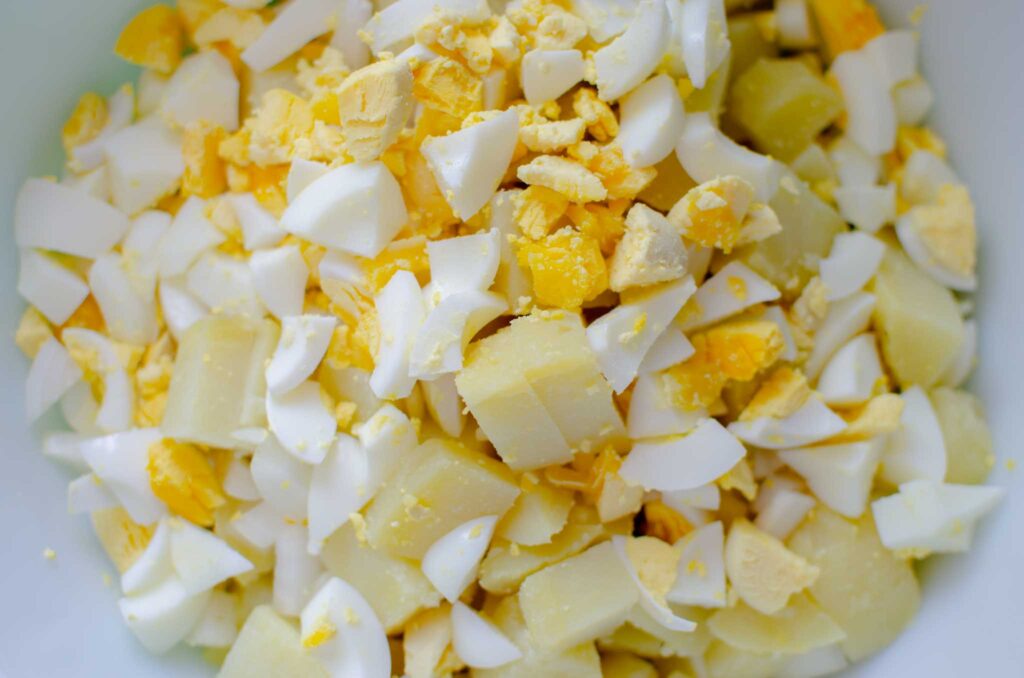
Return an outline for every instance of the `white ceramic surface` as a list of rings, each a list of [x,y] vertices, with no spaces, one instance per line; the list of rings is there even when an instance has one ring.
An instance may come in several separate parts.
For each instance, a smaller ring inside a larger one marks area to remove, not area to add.
[[[121,676],[145,677],[207,675],[213,672],[194,654],[182,649],[157,660],[147,655],[123,626],[116,607],[117,583],[104,584],[104,575],[116,574],[93,538],[85,517],[68,517],[65,507],[65,485],[72,475],[38,454],[38,431],[25,427],[22,391],[27,364],[10,340],[23,305],[15,296],[16,253],[11,232],[11,211],[15,193],[25,175],[58,174],[61,160],[58,131],[81,91],[92,89],[108,93],[133,72],[110,53],[118,29],[144,1],[105,0],[101,3],[66,0],[4,0],[0,24],[0,229],[0,366],[0,460],[0,672],[9,678]],[[949,142],[956,170],[971,184],[982,229],[981,292],[978,299],[982,363],[973,383],[987,403],[1000,459],[992,480],[1008,489],[1006,502],[981,526],[972,553],[935,562],[925,569],[925,600],[918,618],[894,646],[846,676],[1006,677],[1024,675],[1024,587],[1019,583],[1024,570],[1024,469],[1009,473],[1004,462],[1021,456],[1021,407],[1024,396],[1024,324],[1020,317],[1024,287],[1020,198],[1024,181],[1024,135],[1020,119],[1024,104],[1023,0],[933,0],[922,27],[924,69],[939,95],[933,123]],[[881,0],[889,25],[903,24],[918,0]],[[46,547],[56,550],[54,562],[42,558]]]

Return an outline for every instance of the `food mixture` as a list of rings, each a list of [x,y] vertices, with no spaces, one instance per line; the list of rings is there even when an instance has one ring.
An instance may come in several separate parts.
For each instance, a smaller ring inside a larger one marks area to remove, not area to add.
[[[914,30],[887,30],[865,0],[396,0],[181,0],[147,9],[128,22],[114,48],[142,74],[109,96],[83,94],[61,133],[68,160],[61,176],[26,180],[14,207],[20,294],[29,302],[15,340],[32,362],[25,395],[30,420],[57,409],[70,429],[46,434],[42,452],[79,471],[67,490],[70,513],[87,515],[120,576],[119,612],[140,643],[156,654],[180,644],[201,647],[223,676],[728,678],[811,677],[834,673],[890,644],[912,620],[920,600],[916,563],[935,554],[968,550],[976,521],[999,501],[1000,490],[983,484],[994,460],[982,406],[963,386],[975,362],[976,225],[971,197],[946,160],[946,143],[924,123],[934,94],[919,72]]]

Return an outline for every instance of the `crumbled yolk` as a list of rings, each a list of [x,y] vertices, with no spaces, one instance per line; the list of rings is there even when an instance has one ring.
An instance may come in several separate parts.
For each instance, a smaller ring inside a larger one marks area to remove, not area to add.
[[[407,206],[411,230],[415,233],[431,238],[436,238],[442,235],[446,229],[459,222],[438,186],[431,170],[423,155],[416,149],[403,151],[403,173],[397,177]],[[430,109],[425,109],[419,120],[430,116]]]
[[[545,469],[545,479],[556,487],[580,492],[586,500],[592,503],[598,501],[608,477],[617,473],[622,461],[613,448],[607,447],[597,454],[585,452],[577,453],[569,466],[555,466]]]
[[[559,156],[542,155],[517,168],[517,175],[520,180],[529,185],[539,185],[558,192],[574,203],[581,203],[603,201],[609,194],[597,175],[578,162]]]
[[[589,134],[598,141],[605,142],[617,136],[619,129],[618,122],[610,106],[599,99],[595,90],[588,87],[581,87],[574,93],[572,101],[573,111],[586,123]]]
[[[715,327],[706,333],[709,354],[728,379],[747,381],[753,378],[760,371],[774,363],[784,349],[784,341],[779,327],[773,322],[756,320],[731,322]]]
[[[61,137],[65,153],[70,154],[73,148],[90,141],[100,134],[108,119],[107,101],[95,92],[87,92],[81,96],[74,110],[64,125]]]
[[[144,10],[137,15],[125,26],[116,43],[114,51],[117,55],[134,64],[165,74],[173,72],[180,62],[183,48],[182,24],[176,11],[165,5],[155,5]]]
[[[53,332],[45,318],[35,307],[28,306],[22,316],[15,334],[15,343],[27,357],[34,358],[44,343],[53,336]]]
[[[863,441],[894,432],[899,428],[901,415],[904,407],[903,399],[892,393],[886,393],[874,397],[865,404],[846,411],[839,413],[848,424],[846,429],[826,442],[832,444]]]
[[[598,240],[602,253],[610,257],[625,233],[625,221],[620,211],[598,204],[591,204],[582,205],[571,204],[567,207],[566,214],[578,231]]]
[[[633,168],[625,159],[620,148],[613,144],[602,146],[585,141],[568,148],[568,155],[576,160],[598,177],[606,190],[608,200],[633,199],[655,180],[658,171],[653,167]]]
[[[363,267],[366,273],[366,279],[370,289],[375,293],[380,291],[390,280],[394,273],[400,270],[412,272],[417,278],[421,285],[425,285],[429,278],[430,271],[426,245],[427,241],[423,238],[417,238],[398,242],[386,248],[373,259],[364,260]]]
[[[520,264],[529,268],[533,279],[535,296],[540,303],[564,309],[579,309],[585,301],[592,300],[608,288],[608,270],[597,240],[567,227],[534,242],[521,238],[517,254]]]
[[[583,120],[578,118],[568,120],[539,122],[521,125],[520,132],[520,140],[529,151],[541,153],[551,153],[565,149],[582,141],[586,129]]]
[[[904,162],[917,150],[926,150],[942,158],[948,153],[946,144],[933,130],[922,127],[903,127],[899,128],[897,135],[897,152]]]
[[[317,647],[333,638],[337,633],[337,628],[329,619],[322,619],[317,624],[313,630],[302,640],[303,647],[308,649]]]
[[[264,166],[255,165],[248,167],[248,189],[262,206],[274,215],[280,217],[287,205],[287,200],[285,187],[290,166],[287,164]]]
[[[733,522],[727,539],[725,553],[725,564],[727,576],[741,599],[754,609],[765,614],[773,614],[784,608],[790,596],[813,584],[820,573],[819,569],[788,549],[775,537],[755,527],[744,518]]]
[[[698,334],[691,339],[695,352],[689,359],[671,368],[666,372],[667,378],[666,384],[674,402],[685,410],[695,410],[709,407],[718,399],[728,380],[716,362],[709,348],[706,334]]]
[[[361,315],[355,329],[345,324],[341,324],[335,328],[326,355],[325,360],[330,366],[338,369],[350,366],[372,371],[374,364],[372,357],[376,349],[376,318],[374,313],[366,312]]]
[[[223,193],[227,187],[227,181],[225,164],[219,153],[220,144],[226,136],[223,128],[203,121],[198,121],[187,126],[184,130],[182,144],[182,153],[185,164],[185,170],[182,179],[182,194],[186,196],[193,195],[203,198],[209,198]]]
[[[625,552],[636,571],[642,585],[659,602],[665,605],[665,598],[675,583],[681,552],[664,541],[650,536],[628,538],[625,543]]]
[[[811,394],[811,390],[803,373],[787,366],[783,366],[774,371],[761,385],[739,417],[740,421],[749,421],[764,417],[784,418],[796,412],[806,401]]]
[[[61,326],[60,329],[71,328],[80,328],[87,329],[102,333],[105,332],[106,327],[101,310],[94,296],[89,294],[83,302]]]
[[[396,141],[412,108],[413,78],[407,64],[391,60],[374,63],[353,73],[345,80],[337,91],[338,118],[345,131],[347,151],[357,160],[369,160],[377,157]]]
[[[253,162],[263,166],[289,162],[295,156],[297,144],[302,140],[308,139],[313,133],[315,120],[308,103],[300,97],[284,89],[273,89],[263,95],[260,107],[256,110],[255,115],[246,120],[245,128],[249,133],[249,156]]]
[[[669,219],[689,239],[705,247],[715,247],[728,254],[739,242],[745,218],[754,196],[753,185],[737,176],[724,176],[702,184],[690,190],[670,212]]]
[[[460,121],[471,113],[481,111],[483,107],[483,84],[480,78],[473,74],[469,69],[458,62],[447,58],[438,58],[423,66],[416,72],[413,85],[413,96],[426,107],[457,118]]]
[[[885,29],[879,18],[875,9],[865,0],[811,0],[817,23],[830,56],[834,58],[842,52],[859,49],[872,39],[883,33]]]
[[[162,419],[174,364],[174,359],[170,335],[166,333],[146,349],[135,375],[138,404],[135,415],[137,424],[141,426],[158,426]]]
[[[717,479],[716,483],[722,490],[727,491],[735,489],[740,492],[746,500],[752,502],[757,498],[758,490],[758,485],[749,462],[745,459],[741,459],[734,467],[724,475]]]
[[[181,22],[189,35],[193,35],[198,28],[207,21],[225,5],[218,0],[177,0],[176,3]]]
[[[465,65],[475,73],[483,74],[490,70],[494,57],[494,51],[485,27],[463,25],[461,18],[436,14],[420,25],[415,34],[415,42],[429,47],[441,56],[454,60]]]
[[[522,233],[530,239],[537,240],[549,234],[555,227],[566,212],[569,206],[569,200],[560,193],[543,186],[529,186],[515,197],[515,211],[514,218]]]
[[[946,184],[939,188],[937,205],[924,205],[913,208],[911,212],[914,218],[915,229],[930,255],[940,266],[961,276],[972,276],[975,272],[977,241],[974,207],[967,189],[963,186]]]
[[[644,533],[649,536],[654,537],[670,544],[674,544],[685,535],[692,531],[693,527],[688,520],[669,506],[658,500],[654,500],[644,503],[644,516],[645,520]]]
[[[213,525],[214,519],[212,511],[226,502],[218,480],[208,459],[196,446],[165,439],[150,446],[147,468],[153,493],[165,503],[175,513],[200,526],[209,527]]]
[[[227,41],[235,48],[243,50],[256,41],[265,29],[265,24],[259,13],[254,11],[229,6],[220,8],[201,23],[195,30],[193,34],[193,41],[200,45],[208,45],[213,43]]]

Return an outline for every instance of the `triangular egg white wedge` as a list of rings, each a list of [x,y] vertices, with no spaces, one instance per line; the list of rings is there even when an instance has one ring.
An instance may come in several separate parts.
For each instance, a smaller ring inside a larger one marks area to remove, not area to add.
[[[827,288],[826,297],[829,301],[836,301],[861,290],[877,271],[885,252],[885,244],[868,234],[857,232],[839,233],[833,241],[829,256],[820,262],[819,271],[821,279]]]
[[[687,74],[696,89],[703,89],[712,75],[725,60],[731,49],[727,26],[725,5],[722,0],[686,0],[678,11],[677,20],[681,26],[678,35],[680,42],[681,54],[686,67]]]
[[[843,431],[847,425],[841,417],[833,412],[818,398],[812,397],[795,412],[784,418],[763,417],[749,421],[737,421],[730,424],[727,430],[744,442],[757,447],[768,449],[784,449],[809,445],[828,439]]]
[[[664,0],[640,0],[633,18],[626,30],[607,45],[596,51],[593,56],[599,97],[605,101],[613,101],[623,96],[642,83],[655,68],[665,52],[670,36],[670,28],[668,12]]]
[[[312,466],[288,453],[281,445],[275,436],[271,435],[255,448],[249,466],[253,482],[261,498],[283,516],[298,521],[307,517],[306,502],[311,480]]]
[[[724,532],[722,523],[716,521],[703,526],[685,536],[681,541],[681,554],[675,583],[667,595],[669,601],[679,604],[710,608],[718,608],[726,606],[726,588],[724,558]]]
[[[672,401],[665,386],[665,376],[656,373],[639,375],[632,393],[631,405],[627,414],[627,433],[633,440],[683,434],[689,432],[708,416],[705,410],[688,411],[678,407]]]
[[[614,535],[612,539],[612,544],[623,565],[630,575],[639,593],[639,605],[651,618],[661,626],[671,631],[682,632],[691,632],[696,629],[697,624],[676,614],[665,601],[659,600],[645,584],[641,575],[638,571],[639,564],[631,558],[627,544],[628,538],[620,535]]]
[[[520,78],[525,98],[529,104],[537,106],[549,101],[554,101],[582,80],[585,74],[585,65],[582,53],[577,49],[555,50],[534,49],[523,55],[520,68]]]
[[[438,305],[430,311],[417,332],[409,354],[409,377],[428,380],[437,376],[458,371],[463,366],[463,353],[467,344],[485,325],[507,311],[507,303],[503,297],[495,293],[475,291],[466,291],[453,294],[442,299]]]
[[[206,216],[206,201],[193,196],[188,198],[178,211],[161,241],[159,259],[159,270],[161,278],[166,278],[181,275],[205,252],[214,249],[227,239]]]
[[[797,527],[816,504],[813,498],[801,492],[785,489],[774,493],[759,512],[754,522],[755,526],[781,540],[785,540],[792,531]]]
[[[370,36],[370,47],[375,56],[384,51],[397,52],[410,42],[418,28],[426,21],[437,8],[453,19],[462,19],[469,23],[480,23],[491,17],[491,10],[486,0],[398,0],[377,12],[365,25],[366,35]]]
[[[283,247],[253,252],[248,263],[255,291],[259,299],[274,316],[280,319],[301,314],[304,306],[306,282],[309,276],[309,269],[297,245],[289,245]]]
[[[829,358],[852,337],[865,330],[870,323],[876,300],[875,295],[865,292],[858,292],[838,301],[830,306],[825,318],[816,331],[814,337],[815,341],[811,352],[804,365],[804,372],[810,382],[816,380]]]
[[[253,273],[247,263],[218,251],[204,253],[185,274],[185,283],[188,290],[207,306],[220,312],[257,318],[263,316],[263,307],[257,294]]]
[[[391,678],[391,658],[387,636],[378,618],[364,597],[353,587],[337,577],[331,577],[320,588],[302,610],[300,617],[302,643],[308,650],[326,669],[329,675],[336,678]]]
[[[431,276],[431,283],[425,292],[428,296],[428,306],[436,306],[432,298],[435,294],[438,301],[455,293],[470,291],[486,291],[492,285],[499,266],[501,247],[501,233],[493,228],[484,232],[434,241],[428,241],[426,246]]]
[[[226,132],[233,132],[239,128],[239,98],[240,84],[230,63],[218,50],[211,49],[187,56],[175,71],[164,90],[160,108],[161,115],[181,128],[198,121],[205,121],[223,128]]]
[[[620,468],[619,475],[630,484],[640,485],[649,490],[682,490],[695,488],[714,480],[729,471],[746,453],[744,446],[715,419],[705,419],[691,432],[685,436],[642,441],[635,444]]]
[[[451,608],[452,638],[452,646],[460,659],[472,668],[486,669],[499,667],[519,659],[523,656],[520,649],[491,622],[463,603],[456,601]]]
[[[255,196],[249,193],[235,193],[227,196],[243,235],[243,246],[248,250],[255,250],[275,246],[286,236],[286,232],[279,226],[276,218],[259,203]]]
[[[685,124],[685,112],[676,85],[668,75],[660,74],[641,84],[621,100],[619,109],[620,115],[620,130],[615,142],[622,150],[624,158],[634,167],[646,167],[656,164],[671,154]]]
[[[178,578],[172,576],[165,579],[156,586],[138,595],[121,598],[119,602],[120,611],[128,627],[148,651],[159,654],[166,652],[186,637],[200,619],[206,607],[211,592],[207,591],[196,594],[189,594]]]
[[[779,299],[781,293],[773,285],[740,262],[734,261],[729,263],[699,287],[693,297],[697,312],[684,318],[679,325],[685,331],[698,329],[735,315],[754,305]],[[737,288],[742,288],[744,294],[737,294]]]
[[[880,186],[840,186],[834,190],[834,195],[840,214],[843,219],[862,231],[875,234],[884,226],[895,221],[897,213],[896,191],[893,183]]]
[[[150,447],[163,437],[158,429],[138,429],[87,440],[82,443],[82,455],[92,470],[116,497],[135,522],[144,525],[152,524],[167,513],[166,506],[153,494],[147,470]]]
[[[273,601],[275,609],[289,616],[298,616],[315,592],[324,569],[318,556],[310,553],[307,548],[309,541],[308,528],[300,524],[285,524],[277,534],[274,545]]]
[[[43,179],[28,179],[21,188],[16,199],[14,218],[15,241],[19,247],[44,249],[89,258],[94,258],[108,251],[124,237],[130,226],[129,220],[123,213],[106,203],[80,191]]]
[[[172,518],[164,521],[168,526],[171,561],[175,572],[188,594],[196,594],[209,589],[230,578],[251,571],[254,565],[228,545],[225,541],[210,531],[196,526],[184,519]]]
[[[193,295],[187,288],[182,279],[166,279],[160,282],[157,293],[162,315],[176,341],[180,342],[186,330],[198,321],[206,317],[210,312],[209,308]]]
[[[131,217],[151,207],[160,199],[174,192],[179,185],[185,167],[182,151],[181,135],[167,126],[158,116],[151,116],[113,134],[104,142],[103,151],[110,178],[113,204]]]
[[[82,303],[89,294],[88,285],[75,273],[62,265],[48,255],[34,249],[23,249],[20,254],[17,288],[18,294],[41,312],[54,325],[62,325]]]
[[[400,270],[395,273],[374,300],[377,311],[381,338],[377,353],[374,357],[375,366],[369,384],[375,395],[383,399],[394,399],[408,396],[417,380],[410,376],[410,352],[425,315],[424,301],[419,284],[412,273]]]
[[[883,456],[882,478],[895,486],[914,480],[929,480],[940,483],[945,477],[947,468],[947,454],[941,426],[927,394],[917,385],[902,392],[904,406],[900,418],[900,428],[889,437]]]
[[[340,3],[336,0],[295,0],[283,8],[255,42],[250,45],[241,55],[241,59],[254,71],[258,73],[272,68],[315,38],[333,30]]]
[[[897,124],[895,106],[883,73],[873,58],[864,50],[842,52],[833,62],[829,72],[836,80],[845,103],[848,120],[846,130],[847,135],[869,154],[882,155],[892,150],[896,142]]]
[[[89,272],[89,285],[103,316],[109,335],[116,340],[138,345],[145,345],[156,341],[160,329],[157,317],[156,301],[152,290],[147,294],[136,287],[135,283],[128,273],[128,261],[121,255],[112,252],[100,256],[94,262]]]
[[[874,333],[865,333],[855,337],[837,350],[823,369],[818,381],[817,389],[826,403],[835,406],[852,406],[866,402],[874,395],[878,386],[885,377]]]
[[[287,451],[302,461],[316,465],[321,462],[333,442],[337,428],[337,421],[324,402],[319,384],[312,381],[306,381],[288,392],[278,395],[268,392],[266,398],[266,411],[270,430]]]
[[[771,158],[754,152],[736,143],[716,128],[708,113],[694,113],[687,116],[682,134],[676,146],[676,154],[680,164],[695,181],[702,183],[722,176],[736,175],[755,186],[758,200],[764,202],[770,200],[777,190],[782,174],[782,166]]]
[[[493,535],[498,516],[484,516],[463,523],[433,543],[424,555],[421,562],[421,569],[434,587],[450,602],[455,603],[463,592],[476,577],[480,563]]]
[[[133,418],[135,393],[133,381],[124,368],[117,350],[108,338],[96,331],[80,328],[66,328],[62,333],[62,338],[66,347],[73,356],[77,354],[94,356],[94,363],[92,367],[101,377],[104,385],[102,402],[96,414],[95,423],[102,431],[112,432],[125,431],[133,427],[134,422]]]
[[[885,442],[884,438],[876,438],[868,441],[779,451],[779,458],[804,478],[814,495],[823,503],[846,517],[857,518],[864,512]]]
[[[67,496],[68,514],[73,515],[84,513],[92,513],[99,510],[116,507],[119,503],[115,496],[107,489],[95,474],[87,473],[73,480],[68,485]]]
[[[308,315],[282,317],[282,330],[278,345],[266,370],[267,390],[278,395],[294,388],[311,376],[325,355],[338,320],[332,316]]]
[[[83,377],[83,373],[64,346],[52,336],[40,348],[30,367],[25,389],[25,404],[28,421],[33,421],[61,399],[63,395]]]

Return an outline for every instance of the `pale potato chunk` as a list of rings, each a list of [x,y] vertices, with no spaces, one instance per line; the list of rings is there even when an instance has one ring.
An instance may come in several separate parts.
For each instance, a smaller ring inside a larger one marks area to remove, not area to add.
[[[596,524],[569,524],[547,544],[520,547],[506,542],[498,542],[492,545],[481,565],[479,579],[481,586],[486,590],[493,593],[513,593],[525,578],[547,566],[561,561],[581,551],[607,535],[603,527]]]
[[[547,648],[566,648],[601,637],[623,622],[638,599],[639,591],[625,565],[610,542],[597,545],[578,555],[546,568],[527,577],[520,588],[519,600],[532,640],[540,646]]]
[[[930,392],[930,398],[942,429],[947,455],[946,482],[958,484],[978,484],[984,482],[991,470],[994,463],[993,444],[980,398],[971,393],[957,389],[939,388]]]
[[[218,678],[250,678],[257,675],[262,678],[327,677],[328,673],[318,661],[305,651],[301,644],[299,630],[290,622],[281,617],[269,606],[259,606],[254,609],[247,619],[226,658],[218,674]]]
[[[352,524],[348,523],[332,535],[324,545],[321,559],[328,571],[349,583],[361,593],[374,610],[386,631],[390,633],[400,630],[407,621],[420,610],[435,606],[441,602],[441,594],[437,592],[415,562],[393,556],[359,541]]]
[[[573,494],[542,484],[529,483],[524,485],[523,490],[512,507],[497,526],[496,535],[513,543],[523,546],[533,546],[550,543],[553,536],[561,531],[565,526],[573,505]]]
[[[601,678],[601,663],[593,642],[587,642],[562,650],[549,650],[540,647],[532,641],[516,596],[512,596],[500,601],[492,616],[493,621],[506,636],[516,644],[523,653],[523,658],[494,669],[473,669],[470,674],[475,678],[534,678],[541,676],[548,678]]]
[[[652,664],[638,657],[625,653],[608,653],[601,658],[601,670],[604,678],[658,678],[658,672]]]
[[[195,323],[185,332],[178,349],[161,428],[165,435],[181,440],[230,449],[238,444],[230,434],[240,428],[265,426],[265,368],[277,344],[280,331],[275,322],[227,315],[212,315]]]
[[[723,642],[715,641],[710,646],[705,656],[705,664],[710,678],[772,678],[781,668],[785,661],[785,655],[759,654],[734,648]]]
[[[468,520],[489,515],[502,516],[512,505],[520,492],[511,473],[500,462],[468,449],[455,440],[432,439],[422,444],[412,459],[402,460],[406,465],[396,478],[387,484],[376,497],[367,513],[367,536],[371,545],[385,550],[396,556],[419,559],[436,540]]]
[[[847,634],[805,594],[798,594],[792,598],[786,607],[773,615],[763,615],[741,602],[734,607],[717,610],[708,621],[708,626],[715,637],[735,648],[751,652],[768,653],[802,654],[813,649],[842,641]]]
[[[789,547],[820,569],[820,576],[810,588],[810,593],[819,605],[848,635],[841,645],[844,652],[851,661],[858,661],[880,650],[896,638],[915,614],[920,601],[920,590],[912,568],[908,561],[898,558],[882,545],[869,511],[858,523],[850,522],[820,505],[789,539]]]
[[[874,281],[874,292],[877,298],[874,316],[886,362],[901,387],[917,385],[927,388],[935,384],[941,376],[959,348],[964,336],[963,322],[953,294],[920,269],[902,253],[893,248],[888,248]]]
[[[643,657],[654,659],[668,656],[689,657],[700,657],[706,650],[713,639],[705,621],[707,615],[706,611],[699,608],[674,606],[674,610],[681,616],[699,624],[693,632],[674,631],[667,628],[654,619],[638,605],[630,612],[626,623],[617,628],[614,632],[599,639],[598,646],[603,650],[630,652]]]

